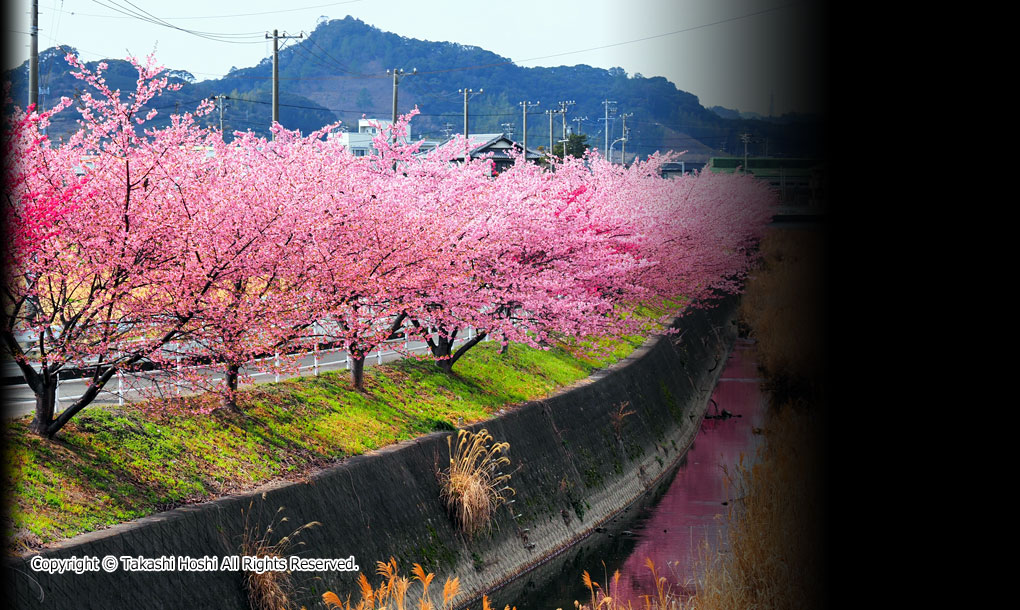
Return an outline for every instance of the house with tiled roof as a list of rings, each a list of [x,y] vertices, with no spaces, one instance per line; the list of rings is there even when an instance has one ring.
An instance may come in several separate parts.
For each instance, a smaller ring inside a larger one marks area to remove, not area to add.
[[[476,158],[484,155],[491,154],[491,159],[495,163],[495,172],[501,172],[514,163],[511,153],[514,149],[519,152],[522,148],[521,144],[512,140],[504,133],[489,133],[487,134],[470,134],[469,139],[471,148],[468,152],[469,158]],[[530,148],[527,152],[527,161],[536,162],[543,157],[542,153]],[[456,158],[460,161],[464,161],[464,153]]]

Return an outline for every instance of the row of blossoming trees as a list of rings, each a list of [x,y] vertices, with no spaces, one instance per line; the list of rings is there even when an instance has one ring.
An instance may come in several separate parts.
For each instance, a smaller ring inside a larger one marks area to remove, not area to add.
[[[210,106],[176,117],[166,129],[145,129],[144,105],[168,85],[151,59],[139,68],[138,88],[129,95],[108,89],[102,75],[67,57],[91,91],[80,96],[80,132],[57,147],[41,135],[51,113],[66,110],[68,99],[49,112],[17,113],[8,119],[5,141],[6,215],[9,248],[3,295],[5,314],[2,341],[37,397],[32,430],[49,438],[97,397],[116,374],[144,367],[170,373],[194,370],[180,363],[221,367],[224,404],[233,407],[243,368],[255,358],[328,343],[348,350],[355,384],[360,387],[365,355],[396,335],[426,341],[438,365],[447,371],[483,337],[538,346],[551,336],[583,337],[627,330],[633,308],[644,301],[684,298],[696,304],[737,287],[750,262],[750,250],[769,218],[770,192],[749,178],[705,173],[670,181],[659,177],[659,157],[623,169],[596,156],[554,164],[551,170],[520,161],[495,177],[489,160],[451,161],[465,146],[458,140],[422,156],[414,146],[390,145],[405,129],[414,112],[376,140],[378,155],[354,158],[326,135],[331,127],[306,136],[276,127],[272,140],[239,133],[230,142],[195,122]],[[82,395],[61,411],[55,401],[58,372],[72,367],[86,371],[91,380]]]

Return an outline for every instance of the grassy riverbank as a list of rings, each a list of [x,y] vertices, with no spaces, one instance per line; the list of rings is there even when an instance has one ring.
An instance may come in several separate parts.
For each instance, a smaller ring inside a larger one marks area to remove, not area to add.
[[[52,442],[28,432],[30,417],[7,423],[5,493],[10,503],[6,528],[9,554],[22,554],[48,543],[181,505],[253,488],[275,479],[295,479],[347,457],[437,430],[486,419],[508,406],[546,396],[629,354],[645,337],[633,336],[601,341],[602,352],[556,347],[545,351],[512,344],[505,354],[497,354],[498,343],[481,343],[459,360],[453,376],[443,373],[429,360],[406,360],[366,369],[364,393],[353,390],[345,371],[245,388],[238,399],[243,415],[220,409],[208,415],[153,415],[135,406],[117,407],[91,406],[74,418]]]

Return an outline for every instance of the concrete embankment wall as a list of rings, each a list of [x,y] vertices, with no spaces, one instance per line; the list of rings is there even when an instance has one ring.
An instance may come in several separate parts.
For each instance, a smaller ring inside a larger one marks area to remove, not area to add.
[[[345,558],[352,555],[375,586],[375,561],[395,557],[405,577],[415,561],[438,575],[431,591],[440,593],[446,576],[459,576],[462,603],[492,589],[582,538],[653,485],[686,451],[697,432],[708,400],[736,334],[733,299],[713,309],[692,311],[677,321],[678,335],[654,337],[623,361],[550,398],[521,405],[492,420],[470,426],[471,430],[487,429],[496,440],[509,442],[515,502],[499,510],[493,529],[468,540],[459,533],[441,503],[437,472],[448,462],[447,432],[437,433],[349,459],[304,481],[267,486],[258,492],[185,507],[75,538],[40,554],[49,558],[124,556],[154,558],[166,556],[240,556],[246,529],[260,539],[272,523],[271,543],[308,521],[322,523],[297,535],[291,551],[305,558]],[[205,608],[221,610],[249,608],[240,573],[232,571],[112,572],[49,574],[33,571],[27,557],[7,562],[7,580],[17,608]],[[322,608],[321,594],[328,590],[358,601],[357,572],[294,573],[296,607]]]

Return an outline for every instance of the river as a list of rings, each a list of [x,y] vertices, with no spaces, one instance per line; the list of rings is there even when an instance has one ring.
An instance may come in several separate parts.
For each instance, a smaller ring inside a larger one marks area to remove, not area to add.
[[[567,610],[574,607],[574,600],[590,604],[590,594],[582,582],[582,572],[587,570],[593,580],[604,586],[617,569],[620,573],[618,589],[612,592],[621,600],[631,600],[635,609],[645,607],[641,595],[655,593],[654,579],[646,564],[648,558],[654,562],[660,576],[666,576],[675,591],[689,590],[697,575],[702,543],[725,545],[726,514],[733,499],[722,467],[737,464],[743,454],[745,461],[753,459],[763,437],[757,432],[763,427],[765,407],[751,342],[738,340],[726,364],[693,445],[671,475],[637,502],[623,511],[603,528],[548,562],[488,596],[493,607],[501,609],[507,604],[520,610]],[[481,607],[479,601],[469,607]]]

